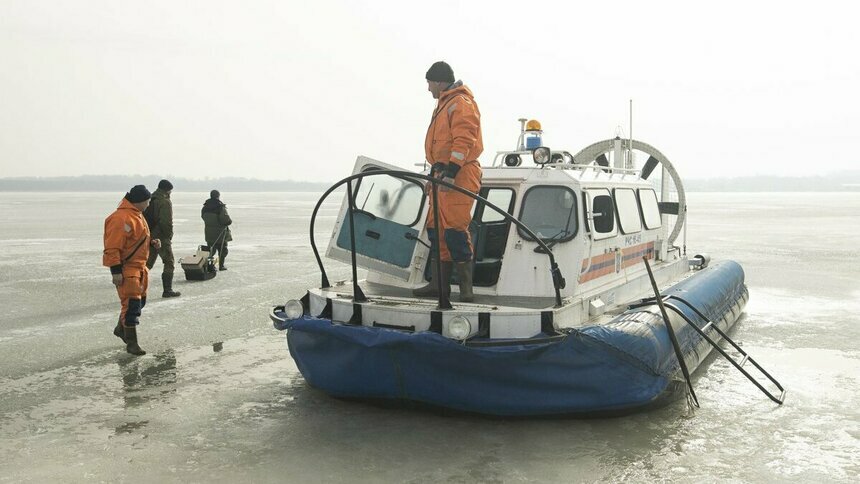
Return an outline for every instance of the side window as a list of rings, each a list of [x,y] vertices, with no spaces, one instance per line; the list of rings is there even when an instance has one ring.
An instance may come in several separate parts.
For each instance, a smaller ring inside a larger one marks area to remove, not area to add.
[[[617,232],[615,224],[615,212],[613,199],[608,189],[590,189],[586,191],[589,205],[592,233],[595,240],[603,239],[615,236]]]
[[[380,218],[386,219],[405,226],[412,226],[416,224],[420,216],[424,200],[424,190],[420,184],[386,175],[379,175],[362,178],[354,196],[356,208]],[[377,169],[371,167],[364,171],[368,171]]]
[[[641,231],[642,225],[639,208],[636,195],[633,189],[623,189],[619,188],[614,190],[614,195],[620,231],[624,234],[629,234]]]
[[[557,186],[539,186],[531,188],[525,193],[520,214],[520,220],[532,231],[544,241],[555,240],[563,242],[572,239],[577,233],[577,214],[576,197],[573,191],[567,187]],[[532,239],[520,229],[519,235],[528,240]]]
[[[661,217],[656,194],[654,190],[648,189],[639,189],[638,193],[642,217],[646,229],[656,229],[661,227]]]
[[[510,214],[513,207],[514,193],[512,189],[506,188],[488,188],[486,193],[481,195],[489,202],[506,211]],[[494,209],[484,206],[480,221],[484,223],[500,222],[506,219]]]

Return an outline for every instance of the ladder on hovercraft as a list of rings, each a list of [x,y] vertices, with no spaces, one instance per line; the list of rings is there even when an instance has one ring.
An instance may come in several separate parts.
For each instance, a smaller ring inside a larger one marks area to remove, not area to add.
[[[685,299],[675,295],[668,295],[661,298],[665,306],[672,309],[679,315],[697,332],[738,370],[767,396],[781,406],[785,399],[786,391],[776,379],[772,376],[753,358],[738,345],[732,339],[697,308]],[[743,367],[748,362],[755,366],[781,393],[778,397],[768,390]],[[719,346],[718,342],[713,339],[706,334],[708,329],[713,329],[738,352],[743,356],[739,362]],[[683,304],[696,313],[706,324],[701,328],[690,319],[677,305],[670,301],[675,300]]]

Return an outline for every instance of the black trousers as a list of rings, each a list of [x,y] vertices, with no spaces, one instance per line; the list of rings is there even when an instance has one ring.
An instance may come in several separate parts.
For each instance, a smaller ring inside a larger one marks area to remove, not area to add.
[[[228,253],[228,242],[219,242],[218,244],[210,245],[210,255],[213,256],[218,252],[219,261],[219,265],[223,265],[226,257]]]

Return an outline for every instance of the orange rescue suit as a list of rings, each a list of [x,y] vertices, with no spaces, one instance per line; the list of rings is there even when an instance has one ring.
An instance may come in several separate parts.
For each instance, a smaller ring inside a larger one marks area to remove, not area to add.
[[[124,282],[116,288],[121,304],[120,322],[124,326],[137,326],[142,308],[145,304],[148,284],[148,270],[146,266],[150,243],[150,231],[141,211],[124,197],[118,208],[105,219],[103,265],[110,268],[112,274],[122,273]]]
[[[480,116],[480,112],[470,89],[459,81],[441,93],[425,138],[425,157],[438,177],[453,177],[455,185],[475,193],[480,190],[482,173],[478,158],[483,150]],[[466,195],[453,190],[444,190],[439,184],[439,228],[442,232],[440,239],[440,253],[442,261],[466,262],[472,259],[473,251],[472,243],[468,228],[471,221],[471,210],[474,200]],[[432,201],[432,189],[428,188],[431,202],[427,219],[427,228],[434,229],[434,215]]]

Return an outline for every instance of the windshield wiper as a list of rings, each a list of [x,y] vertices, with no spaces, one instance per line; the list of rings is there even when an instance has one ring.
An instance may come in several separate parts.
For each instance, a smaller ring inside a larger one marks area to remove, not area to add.
[[[544,239],[542,239],[547,247],[551,250],[563,237],[558,237],[563,234],[567,234],[567,230],[563,229],[551,237]],[[533,251],[537,253],[545,254],[546,252],[540,244]]]

